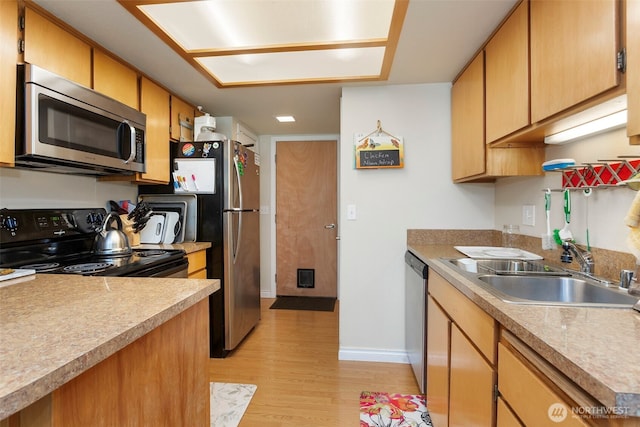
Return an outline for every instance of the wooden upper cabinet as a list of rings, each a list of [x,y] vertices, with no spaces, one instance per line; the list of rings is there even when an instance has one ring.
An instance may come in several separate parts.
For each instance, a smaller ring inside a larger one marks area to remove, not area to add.
[[[486,119],[486,142],[489,143],[529,125],[529,28],[529,6],[528,1],[523,1],[514,11],[492,38],[485,48]]]
[[[14,142],[15,138],[16,86],[16,66],[18,55],[18,6],[16,0],[2,0],[0,4],[0,112],[0,136],[0,166],[14,166],[15,152]]]
[[[105,95],[115,99],[139,111],[138,90],[138,76],[136,71],[117,61],[103,52],[95,49],[93,59],[94,63],[93,72],[93,88],[97,91]]]
[[[91,87],[91,46],[60,27],[27,6],[25,12],[25,23],[24,38],[25,42],[24,61],[41,67],[87,87]]]
[[[179,141],[193,141],[194,129],[194,125],[195,107],[177,97],[172,95],[171,98],[171,139]]]
[[[484,56],[482,51],[469,65],[454,84],[452,89],[452,176],[454,181],[471,176],[485,173],[484,110]]]
[[[140,79],[140,91],[141,111],[146,114],[147,118],[146,129],[146,159],[145,157],[146,171],[144,174],[138,174],[137,182],[156,183],[168,183],[170,164],[169,153],[170,147],[169,134],[170,112],[169,104],[170,94],[166,90],[144,77]]]
[[[530,5],[531,93],[531,122],[535,123],[615,87],[618,85],[619,77],[616,65],[619,26],[618,1],[612,0],[588,1],[565,1],[531,0]]]
[[[626,1],[626,33],[627,67],[627,88],[628,116],[627,133],[632,144],[640,144],[640,1],[636,0]]]

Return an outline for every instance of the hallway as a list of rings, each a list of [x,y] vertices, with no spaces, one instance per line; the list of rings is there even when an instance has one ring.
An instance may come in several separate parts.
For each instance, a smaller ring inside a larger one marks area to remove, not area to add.
[[[257,390],[239,427],[259,427],[302,426],[324,427],[357,426],[359,417],[359,396],[361,391],[382,391],[412,394],[419,392],[409,364],[338,361],[338,304],[333,312],[270,310],[273,299],[262,299],[261,322],[242,344],[227,359],[210,359],[210,381],[220,382],[257,384]],[[370,327],[371,319],[363,319],[363,327]]]

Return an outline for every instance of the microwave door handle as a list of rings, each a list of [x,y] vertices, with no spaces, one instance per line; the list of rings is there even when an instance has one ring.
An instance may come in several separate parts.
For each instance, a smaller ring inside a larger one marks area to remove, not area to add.
[[[120,126],[128,126],[130,131],[130,153],[129,157],[123,162],[126,164],[130,162],[135,159],[136,151],[136,138],[135,129],[127,120],[123,120]],[[119,141],[119,146],[121,146],[122,141]]]

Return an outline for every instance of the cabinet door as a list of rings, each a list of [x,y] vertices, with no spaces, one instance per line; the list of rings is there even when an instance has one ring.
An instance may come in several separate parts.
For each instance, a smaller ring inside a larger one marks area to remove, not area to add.
[[[137,110],[139,109],[138,94],[138,79],[137,72],[107,55],[99,50],[94,50],[93,88],[97,91],[105,95],[115,99]]]
[[[206,271],[206,250],[200,250],[202,251],[193,252],[188,255],[189,264],[188,269],[188,278],[202,278],[206,279],[207,272]]]
[[[25,11],[25,25],[24,36],[25,42],[24,61],[41,67],[87,87],[91,87],[91,49],[89,45],[50,21],[38,13],[27,7]]]
[[[431,296],[428,297],[427,329],[427,382],[426,386],[427,406],[429,412],[434,426],[447,426],[448,422],[449,406],[448,402],[449,398],[449,339],[451,326],[451,322],[447,316],[435,302]]]
[[[498,348],[499,355],[498,370],[498,381],[500,393],[525,425],[546,426],[584,426],[589,425],[578,417],[573,417],[571,413],[571,404],[567,403],[563,398],[554,391],[537,375],[511,351],[500,342]]]
[[[485,170],[484,107],[484,56],[481,52],[469,65],[468,67],[453,85],[452,90],[452,172],[453,181],[471,176],[483,174]]]
[[[449,427],[458,426],[462,427],[473,426],[489,426],[493,425],[494,402],[493,395],[494,373],[491,367],[458,328],[454,323],[451,327],[451,344],[450,355],[451,359],[450,382],[450,404]]]
[[[141,104],[141,111],[147,115],[146,134],[146,172],[141,175],[140,181],[154,183],[168,183],[170,166],[169,153],[170,146],[169,135],[170,112],[169,107],[169,100],[170,96],[168,92],[148,79],[143,77],[140,82],[141,88],[140,96]]]
[[[528,15],[528,1],[523,1],[514,11],[485,47],[486,121],[486,141],[491,142],[529,125],[529,48]]]
[[[523,427],[521,423],[509,408],[507,407],[502,398],[498,398],[497,403],[497,427]]]
[[[0,4],[0,109],[2,113],[0,117],[0,153],[0,165],[9,166],[14,164],[15,151],[14,144],[15,136],[16,66],[18,54],[17,48],[18,42],[18,8],[16,0],[2,0]]]
[[[175,96],[171,96],[171,138],[180,141],[193,141],[193,133],[195,108],[179,98]]]
[[[588,1],[563,1],[531,0],[530,8],[531,38],[531,121],[535,123],[614,87],[618,84],[618,73],[616,69],[616,62],[618,22],[618,2],[614,0]]]
[[[628,116],[627,132],[628,136],[633,138],[629,141],[633,144],[640,144],[640,1],[636,0],[626,1],[627,12],[626,38],[627,44],[627,72]]]

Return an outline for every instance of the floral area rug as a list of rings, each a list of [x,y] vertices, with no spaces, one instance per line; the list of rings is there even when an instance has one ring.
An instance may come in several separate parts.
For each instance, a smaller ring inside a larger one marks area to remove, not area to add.
[[[210,409],[211,427],[237,427],[253,396],[257,388],[257,385],[245,384],[221,383],[210,382]]]
[[[425,396],[421,395],[408,395],[379,392],[369,392],[363,391],[360,396],[360,427],[432,427],[431,419],[427,410]]]

